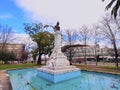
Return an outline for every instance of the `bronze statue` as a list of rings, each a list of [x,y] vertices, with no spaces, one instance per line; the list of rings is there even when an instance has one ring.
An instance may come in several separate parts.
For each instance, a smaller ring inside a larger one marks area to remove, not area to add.
[[[60,29],[59,23],[58,21],[54,28],[54,31],[59,31]]]

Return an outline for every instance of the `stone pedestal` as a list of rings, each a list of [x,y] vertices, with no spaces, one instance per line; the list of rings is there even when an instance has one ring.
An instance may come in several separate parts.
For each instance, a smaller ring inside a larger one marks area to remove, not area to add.
[[[58,29],[55,33],[54,48],[49,60],[46,65],[47,66],[44,66],[40,68],[38,68],[38,76],[39,76],[52,82],[55,83],[66,80],[73,78],[78,77],[80,76],[80,72],[79,68],[77,68],[74,66],[70,66],[70,65],[69,61],[68,61],[66,56],[61,52],[62,40],[62,36],[60,31]]]

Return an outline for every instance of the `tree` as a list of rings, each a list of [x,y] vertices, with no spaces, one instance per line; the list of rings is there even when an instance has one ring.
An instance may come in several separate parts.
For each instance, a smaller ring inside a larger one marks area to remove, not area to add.
[[[31,51],[32,57],[34,61],[34,63],[38,55],[38,48],[35,48],[35,49]]]
[[[97,46],[101,39],[101,35],[100,30],[98,25],[93,25],[93,29],[92,27],[93,32],[92,36],[94,43],[94,48],[95,54],[96,66],[97,66],[98,57],[97,59],[98,56],[97,51]]]
[[[13,33],[12,28],[6,25],[7,26],[4,26],[0,25],[0,41],[2,46],[2,50],[5,50],[6,49],[5,45],[12,40]]]
[[[32,41],[30,36],[21,41],[21,44],[22,42],[25,46],[25,50],[26,52],[30,52],[35,46],[35,42]]]
[[[117,11],[119,11],[120,4],[120,0],[111,0],[109,4],[106,6],[106,10],[107,10],[112,7],[113,4],[116,3],[113,7],[111,11],[111,14],[114,15],[114,18],[118,17],[117,16]],[[106,0],[101,0],[104,1]]]
[[[104,39],[105,41],[105,39],[109,41],[113,47],[114,51],[115,61],[117,69],[118,67],[118,49],[117,44],[118,46],[117,42],[119,42],[118,35],[120,34],[116,31],[118,31],[118,28],[116,28],[116,24],[115,21],[111,16],[107,15],[106,14],[106,18],[105,16],[101,22],[100,27],[102,28],[99,28],[103,31],[102,32]]]
[[[28,55],[29,53],[25,51],[23,53],[22,51],[21,58],[22,62],[27,61]]]
[[[10,59],[11,61],[15,60],[16,56],[13,52],[4,51],[0,51],[0,60],[4,61],[4,64],[8,64],[7,63]]]
[[[25,30],[30,36],[34,42],[36,42],[38,50],[38,56],[39,54],[38,59],[38,60],[37,64],[41,64],[41,58],[42,54],[50,54],[51,52],[52,47],[53,49],[54,41],[53,43],[54,39],[54,35],[53,34],[48,32],[44,30],[45,28],[50,27],[48,25],[44,25],[41,23],[33,23],[29,24],[31,23],[26,23],[25,25],[24,23],[24,28]]]
[[[85,47],[84,50],[84,60],[85,64],[87,64],[86,59],[86,48],[89,38],[90,40],[91,33],[90,29],[86,26],[85,25],[83,26],[79,29],[79,39],[81,42],[82,40]]]
[[[69,56],[68,54],[69,57],[70,65],[72,65],[72,59],[74,52],[72,51],[74,51],[72,47],[72,46],[76,39],[77,38],[77,34],[76,34],[75,30],[66,30],[65,34],[67,39],[66,42],[67,40],[69,46],[68,50],[69,48],[68,52]]]

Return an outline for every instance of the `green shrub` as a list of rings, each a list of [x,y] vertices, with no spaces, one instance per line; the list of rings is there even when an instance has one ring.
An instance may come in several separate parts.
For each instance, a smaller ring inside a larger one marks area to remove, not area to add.
[[[15,60],[16,56],[13,52],[4,51],[0,51],[0,60],[4,61],[4,64],[8,64],[6,63],[10,60]]]

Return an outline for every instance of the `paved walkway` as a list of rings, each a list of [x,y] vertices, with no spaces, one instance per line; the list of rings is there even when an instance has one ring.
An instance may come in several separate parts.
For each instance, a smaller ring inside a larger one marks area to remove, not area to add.
[[[7,71],[3,70],[0,70],[0,90],[12,90],[11,87],[8,74],[7,75]]]

